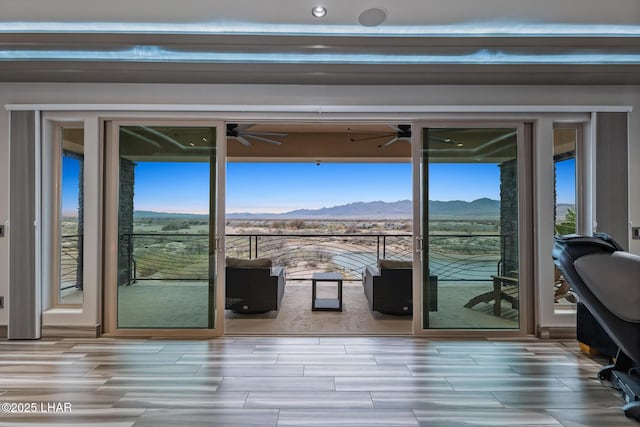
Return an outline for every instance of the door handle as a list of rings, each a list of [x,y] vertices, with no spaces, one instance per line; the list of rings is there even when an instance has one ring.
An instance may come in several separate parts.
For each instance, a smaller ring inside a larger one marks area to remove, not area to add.
[[[417,253],[422,252],[424,249],[424,239],[421,237],[423,236],[419,236],[415,238],[415,249]]]

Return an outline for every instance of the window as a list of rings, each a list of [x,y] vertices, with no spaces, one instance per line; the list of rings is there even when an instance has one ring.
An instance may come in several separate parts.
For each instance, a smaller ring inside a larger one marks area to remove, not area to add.
[[[81,305],[83,301],[83,253],[84,217],[83,200],[84,196],[83,185],[84,159],[84,130],[80,128],[61,127],[60,166],[58,224],[58,278],[58,287],[57,292],[59,305]]]
[[[556,235],[574,234],[578,232],[578,219],[577,204],[578,193],[577,186],[578,168],[577,155],[581,133],[581,128],[578,124],[563,125],[554,125],[553,138],[554,185],[554,231]],[[571,307],[575,304],[576,298],[569,285],[564,279],[558,269],[554,266],[554,299],[555,307],[559,309]]]

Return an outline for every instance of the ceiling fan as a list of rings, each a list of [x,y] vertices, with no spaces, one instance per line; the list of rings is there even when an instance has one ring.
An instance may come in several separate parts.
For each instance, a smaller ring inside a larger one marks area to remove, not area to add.
[[[411,125],[403,124],[405,125],[389,125],[393,131],[385,132],[360,132],[363,133],[375,133],[375,136],[360,138],[351,138],[351,141],[357,141],[370,140],[382,138],[392,138],[382,144],[378,145],[378,148],[385,148],[398,141],[404,141],[411,142]],[[429,139],[431,140],[454,145],[459,147],[463,145],[449,138],[436,136],[430,134]]]
[[[400,140],[404,140],[410,142],[411,140],[411,125],[399,125],[395,126],[391,126],[396,132],[395,136],[393,136],[390,140],[379,146],[379,148],[384,148]]]
[[[348,129],[350,131],[361,133],[371,133],[376,135],[374,136],[365,137],[359,138],[349,138],[352,142],[378,139],[387,138],[392,138],[387,141],[379,145],[378,144],[378,148],[385,148],[390,145],[400,140],[410,141],[411,137],[411,125],[388,125],[392,129],[388,132],[380,131],[381,132],[373,131],[355,131]]]
[[[283,143],[269,137],[287,137],[288,133],[268,132],[253,132],[249,130],[254,124],[240,124],[228,123],[226,126],[226,136],[229,138],[238,140],[242,144],[246,146],[250,146],[252,145],[249,139],[265,142],[270,144],[279,145]]]

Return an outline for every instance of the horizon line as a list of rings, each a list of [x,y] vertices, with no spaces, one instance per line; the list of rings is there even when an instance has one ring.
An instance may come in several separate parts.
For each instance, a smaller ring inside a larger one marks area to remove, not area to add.
[[[391,204],[401,202],[412,201],[408,199],[402,199],[396,201],[388,202],[379,200],[366,202],[361,201],[351,202],[345,204],[330,206],[325,206],[318,208],[308,208],[304,207],[280,211],[272,211],[272,212],[261,210],[229,210],[225,211],[225,217],[229,215],[238,215],[242,214],[253,215],[278,215],[287,214],[302,210],[314,211],[339,207],[346,206],[358,203],[384,203]],[[152,209],[136,209],[133,213],[146,212],[158,214],[193,215],[209,216],[209,213],[205,212],[170,211],[162,209],[158,210]],[[437,200],[428,200],[431,202],[461,202],[470,203],[483,199],[500,202],[500,200],[483,197],[471,201],[461,200],[451,200],[447,201]],[[563,202],[558,202],[557,205],[564,205],[575,206],[575,203]]]

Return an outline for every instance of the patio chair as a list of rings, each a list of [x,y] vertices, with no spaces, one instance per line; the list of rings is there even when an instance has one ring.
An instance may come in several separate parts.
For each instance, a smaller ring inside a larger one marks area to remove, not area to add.
[[[493,314],[498,317],[501,317],[501,301],[504,300],[510,303],[513,309],[519,309],[519,280],[517,277],[496,275],[492,275],[493,290],[479,295],[472,298],[463,306],[467,308],[471,308],[481,302],[488,303],[494,301]]]
[[[557,267],[554,267],[554,302],[557,303],[562,299],[566,299],[570,303],[577,303],[577,299],[568,283]]]
[[[279,309],[285,288],[285,276],[284,267],[272,267],[272,261],[266,258],[249,260],[229,257],[226,261],[225,308],[237,313],[249,314],[266,312]]]
[[[363,282],[364,291],[370,310],[386,314],[400,315],[413,313],[412,283],[413,269],[411,261],[384,260],[379,260],[377,267],[371,266],[365,267]],[[430,275],[429,285],[429,311],[437,311],[437,277]]]

